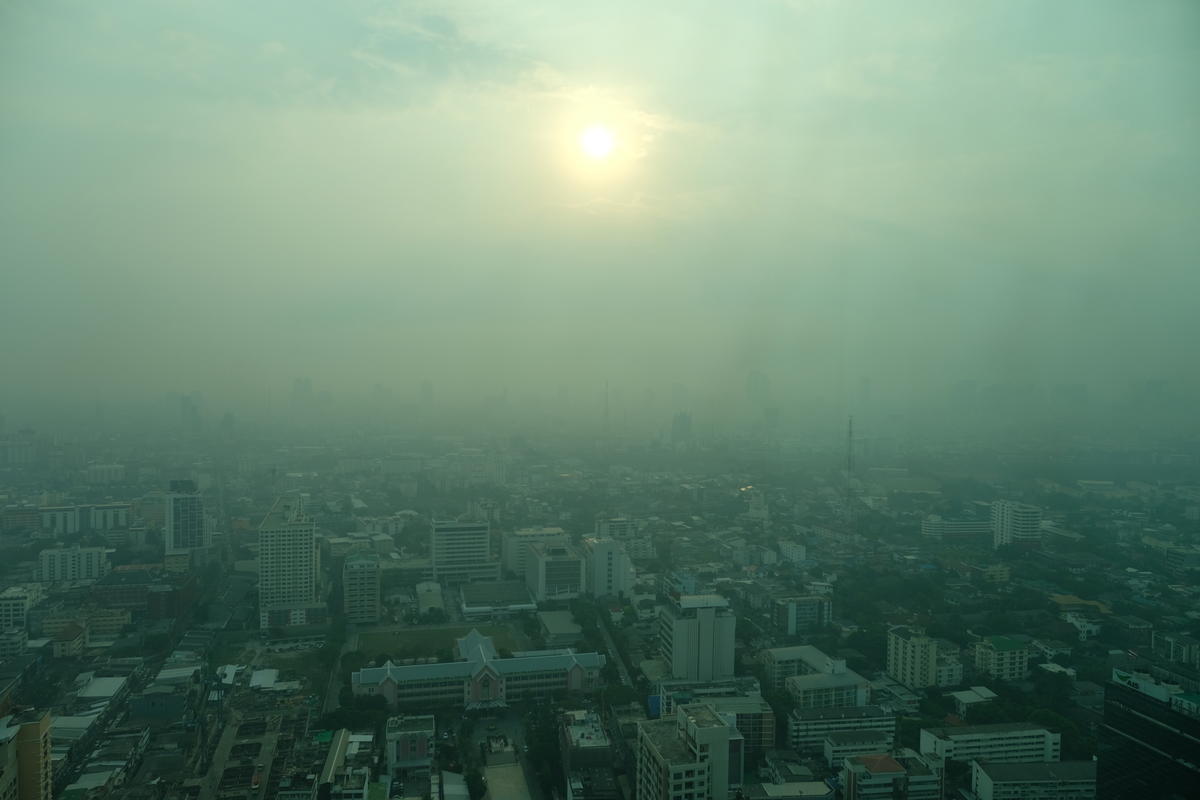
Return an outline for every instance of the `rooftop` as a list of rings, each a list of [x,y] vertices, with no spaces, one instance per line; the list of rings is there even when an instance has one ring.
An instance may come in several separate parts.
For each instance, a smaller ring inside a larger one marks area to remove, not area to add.
[[[639,737],[647,739],[659,753],[664,761],[668,763],[681,763],[693,761],[693,756],[679,736],[678,728],[674,720],[655,720],[638,723]]]
[[[1044,726],[1026,722],[1007,722],[969,726],[928,728],[922,729],[940,738],[954,738],[1011,732],[1046,730]]]
[[[848,760],[853,763],[862,765],[869,772],[873,774],[886,773],[904,773],[905,769],[901,764],[889,755],[881,754],[855,756]]]
[[[993,780],[1000,782],[1019,781],[1023,782],[1032,781],[1058,782],[1069,781],[1096,781],[1096,761],[1068,761],[1053,763],[1034,762],[1024,763],[996,763],[984,761],[979,763],[980,768]]]
[[[390,732],[411,732],[434,731],[436,723],[434,715],[403,715],[388,718],[386,730]]]
[[[1004,652],[1026,649],[1025,643],[1012,638],[1001,636],[989,636],[984,639],[994,650]]]

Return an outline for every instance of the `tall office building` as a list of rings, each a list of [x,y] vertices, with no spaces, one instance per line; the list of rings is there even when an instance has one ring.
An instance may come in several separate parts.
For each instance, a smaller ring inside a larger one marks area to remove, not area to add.
[[[318,624],[327,620],[327,609],[320,599],[320,554],[316,536],[316,522],[305,513],[303,495],[287,495],[278,499],[260,526],[258,537],[260,627],[264,629],[294,625]]]
[[[529,546],[539,543],[566,545],[568,541],[567,533],[560,527],[537,527],[508,531],[503,534],[501,542],[501,555],[504,571],[523,579],[526,573],[526,562]]]
[[[1041,527],[1042,515],[1041,509],[1035,506],[1009,501],[993,501],[991,509],[991,519],[994,548],[1010,546],[1022,549],[1036,549],[1040,546],[1042,533]]]
[[[53,787],[53,770],[51,746],[51,732],[52,718],[47,711],[27,711],[21,713],[0,718],[0,798],[7,800],[51,800]]]
[[[661,651],[670,668],[672,678],[700,681],[720,680],[734,676],[734,650],[736,617],[730,609],[727,599],[719,595],[678,595],[673,597],[659,611],[659,634]]]
[[[69,548],[50,548],[39,552],[39,581],[44,582],[87,580],[96,580],[108,574],[111,568],[106,547],[82,547],[76,545]]]
[[[677,706],[675,718],[638,723],[637,770],[637,797],[641,800],[730,800],[742,784],[744,764],[743,738],[731,720],[706,703],[696,703]]]
[[[188,480],[176,480],[170,482],[170,489],[165,498],[164,534],[166,553],[170,555],[190,554],[199,549],[207,547],[210,543],[206,534],[202,499],[196,489],[195,482]]]
[[[1148,675],[1114,670],[1111,681],[1105,685],[1103,721],[1098,730],[1097,777],[1096,796],[1102,800],[1122,798],[1192,798],[1200,784],[1200,696],[1184,694],[1178,686],[1157,682]]]
[[[430,548],[432,576],[434,581],[454,584],[482,580],[495,580],[499,578],[500,563],[492,558],[489,525],[485,522],[436,521],[431,532],[431,544]]]
[[[628,554],[623,544],[611,538],[602,538],[590,537],[583,540],[587,563],[586,592],[593,597],[622,597],[632,591],[634,577],[633,568]]]
[[[811,595],[779,598],[775,599],[772,606],[772,620],[779,630],[788,635],[794,635],[830,625],[832,621],[832,598],[827,595]]]
[[[350,554],[345,559],[342,572],[343,610],[347,622],[358,624],[369,624],[378,622],[381,614],[380,559],[378,553],[367,552]]]
[[[529,547],[526,562],[526,587],[537,602],[577,598],[583,593],[585,578],[585,562],[583,556],[573,548],[562,545],[539,543]]]

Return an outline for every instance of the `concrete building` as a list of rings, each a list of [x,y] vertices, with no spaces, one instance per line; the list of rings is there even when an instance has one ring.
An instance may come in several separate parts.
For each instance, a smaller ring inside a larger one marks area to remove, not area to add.
[[[912,689],[955,686],[961,683],[963,675],[962,665],[955,650],[951,650],[925,634],[923,630],[904,626],[897,626],[888,631],[887,674],[900,683]]]
[[[832,598],[824,595],[809,595],[774,599],[772,606],[772,620],[778,630],[788,636],[828,626],[832,623]]]
[[[992,524],[990,520],[948,520],[936,515],[931,515],[924,518],[921,525],[921,535],[936,540],[973,540],[986,541],[986,537],[992,533]]]
[[[675,718],[638,723],[636,792],[639,800],[730,800],[742,783],[744,762],[741,736],[734,725],[707,704],[690,704],[678,707]]]
[[[1040,546],[1042,535],[1042,510],[1036,506],[1001,500],[992,502],[991,511],[991,524],[994,549],[1010,546],[1022,549],[1036,549]]]
[[[846,670],[844,659],[831,658],[814,646],[808,645],[800,645],[791,647],[769,649],[762,652],[761,659],[769,679],[771,688],[777,691],[785,689],[785,680],[790,676],[820,673],[832,673]]]
[[[11,586],[0,592],[0,630],[7,630],[13,628],[27,628],[29,611],[44,599],[44,590],[36,584],[25,586]]]
[[[347,557],[343,565],[342,577],[343,597],[343,612],[347,622],[358,624],[373,624],[379,622],[381,611],[380,556],[376,553],[356,553]]]
[[[507,531],[501,537],[501,558],[504,571],[523,580],[525,578],[528,549],[530,545],[541,543],[567,545],[569,541],[565,531],[560,527],[533,527]]]
[[[839,671],[827,673],[815,673],[788,677],[785,681],[785,688],[798,709],[850,707],[863,706],[868,704],[870,696],[870,683],[866,678],[851,670],[843,668]]]
[[[545,543],[537,543],[527,547],[526,568],[526,587],[537,602],[578,598],[583,592],[585,581],[585,561],[583,556],[572,547]]]
[[[194,482],[189,480],[176,480],[170,482],[170,490],[165,496],[164,515],[164,539],[166,553],[170,555],[191,554],[210,545],[211,541],[207,534],[205,523],[202,499],[197,490]]]
[[[110,503],[92,506],[89,512],[89,528],[94,531],[108,531],[125,529],[129,527],[131,506],[129,503]]]
[[[577,653],[569,649],[520,652],[509,658],[500,658],[491,639],[474,630],[457,641],[455,661],[437,663],[395,664],[390,661],[380,667],[362,669],[352,674],[351,685],[355,696],[383,696],[391,706],[450,707],[473,709],[504,707],[511,701],[547,698],[560,692],[585,692],[597,689],[602,683],[600,672],[605,663],[605,656],[594,653]]]
[[[46,582],[88,580],[97,580],[107,574],[111,568],[108,557],[108,550],[103,547],[83,547],[77,545],[67,548],[60,547],[42,550],[39,554],[39,581]]]
[[[595,711],[574,710],[564,712],[560,719],[558,734],[567,800],[617,800],[619,793],[612,769],[615,755],[611,740],[599,715]]]
[[[431,715],[402,715],[390,717],[387,721],[385,729],[386,755],[389,775],[394,778],[415,774],[428,774],[436,755],[436,730],[435,717]]]
[[[320,553],[315,522],[305,511],[303,495],[286,495],[278,499],[259,527],[258,538],[260,628],[266,630],[270,628],[323,623],[327,618],[327,609],[321,599],[320,570]]]
[[[39,509],[40,527],[44,531],[59,535],[71,535],[78,534],[81,529],[81,518],[80,509],[75,506],[44,506]]]
[[[885,734],[890,749],[895,737],[896,715],[879,706],[869,705],[859,707],[796,709],[790,712],[788,719],[788,743],[795,751],[812,757],[822,752],[824,741],[830,734],[842,732],[875,731]]]
[[[879,754],[854,756],[843,761],[843,800],[937,800],[941,798],[941,778],[938,770],[919,754],[906,750],[895,755]]]
[[[652,537],[644,531],[638,520],[629,518],[620,517],[597,521],[595,531],[596,538],[612,538],[622,543],[631,559],[652,559],[657,556]]]
[[[430,546],[432,577],[434,581],[451,585],[480,580],[498,580],[501,564],[492,558],[490,539],[490,525],[485,522],[436,521],[433,526]]]
[[[720,595],[674,595],[659,611],[659,635],[661,652],[669,665],[671,678],[697,681],[711,681],[734,677],[734,652],[736,617],[729,608],[728,600]]]
[[[975,668],[997,679],[1011,682],[1025,679],[1028,675],[1029,647],[1025,644],[1012,638],[1001,636],[988,636],[975,644]]]
[[[1079,761],[1052,763],[1037,762],[1027,763],[998,763],[977,760],[971,762],[972,792],[975,800],[1094,800],[1097,796],[1096,761]]]
[[[623,544],[615,539],[607,538],[588,537],[583,540],[583,544],[586,561],[586,593],[593,597],[624,597],[632,591],[634,582],[634,572],[631,560]]]
[[[52,718],[47,711],[29,711],[0,718],[0,798],[7,800],[51,800],[53,788],[52,744],[51,737]]]
[[[930,728],[922,729],[920,735],[920,753],[935,757],[940,764],[949,759],[964,761],[975,759],[1006,763],[1035,762],[1059,762],[1061,750],[1061,736],[1033,723],[998,723],[986,725]]]
[[[874,730],[859,730],[834,732],[828,734],[823,743],[823,751],[826,764],[831,768],[840,767],[846,759],[856,756],[891,752],[893,738],[889,732]]]

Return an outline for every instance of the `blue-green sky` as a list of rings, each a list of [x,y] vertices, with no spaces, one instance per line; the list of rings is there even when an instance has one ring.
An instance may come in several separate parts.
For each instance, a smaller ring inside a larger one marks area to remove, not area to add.
[[[76,389],[113,401],[132,393],[198,389],[234,407],[301,374],[347,396],[379,382],[403,392],[427,376],[442,386],[596,386],[605,379],[633,390],[678,382],[715,397],[761,368],[781,395],[843,396],[865,375],[899,406],[920,405],[930,388],[960,380],[1099,384],[1158,378],[1194,385],[1200,328],[1200,3],[1160,1],[918,2],[166,2],[29,2],[0,5],[0,374],[31,376],[10,392],[10,408]],[[618,141],[611,160],[587,163],[574,141],[588,123],[609,125]]]

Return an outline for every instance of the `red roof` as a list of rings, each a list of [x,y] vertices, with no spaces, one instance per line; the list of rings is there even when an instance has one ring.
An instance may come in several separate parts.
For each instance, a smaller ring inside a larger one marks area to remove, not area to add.
[[[855,757],[855,760],[865,766],[870,773],[905,773],[904,767],[891,756],[884,754],[878,754],[876,755],[865,755]]]

